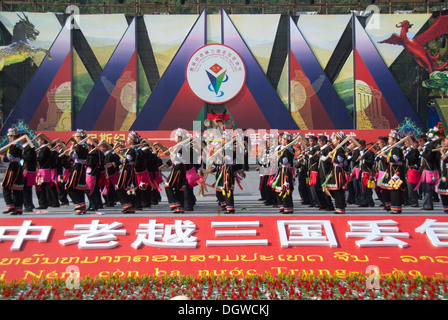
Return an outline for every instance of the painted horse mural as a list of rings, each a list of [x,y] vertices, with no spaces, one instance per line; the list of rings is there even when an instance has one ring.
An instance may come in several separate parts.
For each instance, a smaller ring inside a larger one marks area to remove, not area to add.
[[[51,59],[50,51],[42,48],[35,48],[30,45],[28,41],[35,41],[40,32],[35,28],[34,24],[30,22],[28,16],[23,13],[23,18],[18,14],[19,20],[15,25],[13,29],[13,39],[11,44],[7,46],[0,46],[0,71],[6,66],[7,66],[24,61],[28,58],[34,59],[35,54],[38,52],[44,52],[50,61]]]

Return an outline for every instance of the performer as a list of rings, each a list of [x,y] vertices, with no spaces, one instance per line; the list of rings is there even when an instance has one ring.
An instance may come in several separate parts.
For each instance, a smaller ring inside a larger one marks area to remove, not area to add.
[[[268,182],[273,178],[274,174],[272,173],[273,169],[270,162],[270,156],[274,147],[271,146],[271,140],[275,138],[273,134],[266,134],[264,142],[264,150],[262,150],[258,159],[258,164],[261,165],[255,169],[259,172],[260,180],[260,184],[259,188],[261,197],[265,206],[270,206],[277,202],[276,201],[275,194],[270,186],[268,186]]]
[[[197,140],[193,139],[190,141],[186,147],[186,149],[189,148],[189,161],[185,165],[187,184],[186,182],[184,194],[185,200],[184,198],[185,211],[194,211],[194,207],[196,204],[196,198],[193,191],[194,187],[198,184],[198,181],[203,174],[201,166],[201,149],[202,145],[200,142],[201,137],[197,137]]]
[[[216,180],[214,186],[215,184],[215,189],[217,201],[222,210],[226,210],[226,203],[225,194],[223,194],[223,181],[221,173],[224,165],[225,157],[225,149],[218,153],[220,148],[225,148],[225,143],[228,143],[232,137],[227,131],[222,132],[221,141],[222,141],[220,145],[215,144],[216,140],[209,136],[211,143],[209,143],[209,146],[213,146],[213,148],[218,148],[218,150],[213,149],[214,154],[209,155],[214,158],[212,162],[213,166],[212,172],[214,172]],[[206,161],[211,161],[208,157]]]
[[[266,164],[269,166],[269,177],[267,180],[267,185],[268,193],[271,197],[272,208],[279,208],[279,206],[276,192],[275,191],[275,187],[272,186],[275,181],[277,176],[278,168],[278,162],[274,155],[279,153],[278,152],[282,147],[282,141],[283,139],[281,134],[278,134],[275,138],[274,134],[270,143],[270,147]]]
[[[135,191],[138,187],[136,184],[135,170],[135,166],[137,147],[135,147],[140,141],[141,138],[139,134],[133,131],[128,135],[127,142],[128,146],[125,150],[122,156],[120,156],[122,163],[122,168],[118,178],[117,184],[115,189],[119,200],[122,206],[122,213],[127,214],[133,214],[136,210],[134,206],[135,204],[135,199],[136,195]]]
[[[5,154],[1,154],[1,160],[8,163],[2,182],[3,194],[7,210],[2,213],[6,214],[9,213],[12,215],[21,215],[23,210],[23,189],[24,185],[23,180],[23,169],[20,163],[22,157],[23,149],[22,144],[19,142],[11,145]],[[19,138],[19,131],[15,128],[9,128],[7,134],[10,143]]]
[[[294,155],[294,146],[285,147],[294,140],[292,133],[285,132],[280,136],[282,136],[281,145],[281,152],[278,158],[278,168],[276,180],[273,185],[275,185],[275,191],[277,194],[277,200],[279,207],[279,213],[290,214],[294,212],[293,198],[292,198],[294,187],[294,169],[293,165]]]
[[[348,178],[347,185],[346,183],[347,193],[347,204],[355,204],[356,202],[355,191],[353,175],[354,175],[353,168],[354,167],[353,162],[353,155],[354,149],[358,147],[357,146],[353,141],[350,141],[350,142],[345,150],[346,154],[347,164],[346,171]]]
[[[346,212],[345,193],[347,180],[346,175],[344,168],[347,164],[347,159],[346,159],[344,146],[342,146],[337,149],[331,152],[331,156],[332,170],[329,174],[330,176],[327,183],[325,187],[328,190],[335,201],[335,214],[345,214]],[[335,133],[332,143],[335,149],[346,137],[344,133],[340,132]]]
[[[21,141],[23,149],[23,175],[24,183],[23,194],[24,198],[23,200],[24,212],[32,212],[35,207],[33,203],[33,197],[32,193],[33,187],[36,183],[37,169],[37,162],[36,153],[33,145],[28,143],[29,142],[25,139]],[[19,129],[19,132],[24,138],[27,133],[23,130]]]
[[[323,203],[324,205],[323,193],[322,188],[319,188],[318,183],[318,171],[319,173],[318,167],[320,155],[321,154],[319,145],[318,144],[318,137],[314,136],[309,136],[308,140],[309,146],[307,151],[308,165],[308,184],[310,189],[311,197],[311,203],[308,207],[318,207],[324,209]]]
[[[139,204],[137,205],[143,208],[151,208],[152,191],[154,183],[151,179],[150,173],[151,163],[149,162],[154,161],[153,154],[148,141],[144,140],[140,143],[141,145],[137,151],[137,154],[135,168],[136,176],[138,187],[136,194]]]
[[[43,136],[39,136],[37,139],[39,148],[36,150],[37,154],[38,174],[37,172],[36,191],[39,205],[37,209],[47,209],[48,206],[57,207],[59,203],[56,203],[57,199],[57,194],[53,187],[55,175],[52,172],[52,167],[56,168],[55,167],[55,163],[54,156],[52,156],[50,146],[49,147],[50,142]]]
[[[381,185],[386,196],[386,201],[390,198],[390,213],[395,214],[402,214],[402,202],[404,187],[404,160],[403,153],[400,146],[398,145],[389,150],[386,156],[388,167]],[[388,136],[388,140],[389,146],[391,146],[398,142],[399,136],[398,131],[392,130]]]
[[[372,186],[369,182],[373,177],[372,173],[374,162],[374,154],[372,150],[367,148],[365,140],[359,140],[359,144],[361,145],[360,151],[358,159],[359,161],[360,171],[358,180],[359,182],[360,188],[360,203],[359,207],[374,207],[374,202],[372,196]]]
[[[298,184],[298,188],[299,194],[302,200],[301,203],[303,205],[311,205],[311,192],[309,187],[307,183],[308,163],[308,158],[307,153],[308,145],[300,144],[300,153],[295,166]]]
[[[70,173],[70,169],[72,164],[68,155],[64,153],[64,149],[58,146],[55,149],[58,155],[57,158],[57,192],[60,205],[69,205],[68,196],[67,190],[65,188],[65,184],[67,183]]]
[[[407,140],[405,141],[406,148],[404,156],[406,164],[405,166],[406,172],[406,176],[407,190],[408,200],[411,207],[419,207],[418,200],[418,193],[416,188],[420,180],[419,164],[421,160],[417,142],[415,138],[409,137],[412,139],[412,143]]]
[[[331,156],[324,160],[324,159],[333,149],[332,145],[328,141],[328,136],[322,135],[318,137],[318,144],[320,148],[320,157],[318,165],[318,179],[316,183],[316,188],[319,189],[318,194],[320,201],[320,210],[330,211],[334,211],[335,209],[331,199],[331,196],[323,192],[321,187],[328,175],[332,170]]]
[[[151,162],[150,174],[150,178],[154,183],[154,187],[152,190],[151,206],[158,205],[162,198],[161,197],[160,191],[162,190],[160,186],[163,182],[162,175],[161,171],[159,169],[162,165],[163,167],[163,162],[158,153],[158,151],[154,151],[153,154],[154,162]]]
[[[175,131],[176,139],[175,141],[176,145],[172,150],[170,154],[170,158],[159,170],[173,166],[169,176],[165,183],[165,190],[168,200],[170,209],[175,211],[173,213],[184,213],[184,206],[185,198],[184,194],[185,188],[187,182],[186,177],[186,168],[184,162],[186,162],[184,158],[187,155],[186,144],[178,144],[183,141],[184,141],[187,136],[187,132],[183,129],[180,128]]]
[[[232,135],[225,130],[222,135],[222,149],[220,158],[214,162],[216,175],[216,195],[221,208],[225,209],[225,214],[232,214],[235,212],[234,197],[234,191],[235,181],[239,182],[239,180],[245,177],[243,170],[243,164],[237,162],[236,145],[236,138],[234,141]]]
[[[352,185],[353,196],[354,200],[354,204],[361,205],[361,190],[360,167],[360,160],[359,162],[360,155],[360,151],[361,151],[358,146],[356,146],[352,141],[352,147],[353,147],[351,156],[350,161],[351,174],[350,177],[351,177],[350,182]]]
[[[441,198],[443,207],[444,213],[448,213],[448,147],[448,135],[441,142],[442,147],[440,151],[441,157],[441,175],[438,186],[437,191]]]
[[[390,200],[389,195],[381,186],[381,179],[386,171],[387,165],[387,161],[386,156],[382,154],[382,151],[386,150],[388,146],[388,137],[380,136],[377,141],[378,149],[375,155],[374,162],[374,171],[376,184],[375,185],[375,190],[378,197],[381,203],[380,206],[382,206],[384,210],[390,211]]]
[[[70,172],[65,188],[75,207],[75,211],[77,215],[82,215],[86,213],[85,194],[85,190],[87,189],[86,182],[86,162],[89,150],[86,142],[80,142],[87,137],[85,129],[78,129],[74,135],[76,142],[68,150],[70,158],[73,163]]]
[[[104,155],[100,148],[95,147],[94,143],[89,143],[89,153],[86,160],[86,180],[87,188],[86,193],[89,200],[89,206],[87,211],[96,211],[103,208],[103,203],[101,197],[100,190],[105,184],[105,176],[104,159]],[[96,139],[93,138],[92,141],[98,144]]]
[[[51,193],[49,198],[50,202],[50,206],[55,208],[60,206],[58,195],[58,189],[57,182],[58,182],[57,169],[59,152],[55,150],[56,143],[57,142],[53,141],[48,144],[48,148],[50,149],[50,163],[51,181],[50,185]]]
[[[418,137],[419,144],[422,147],[420,155],[421,157],[421,182],[422,190],[423,202],[421,210],[433,210],[433,197],[434,187],[438,181],[437,158],[437,153],[433,151],[437,142],[439,138],[438,136],[428,137],[429,131],[425,137],[421,136]]]
[[[99,145],[100,150],[104,153],[104,165],[106,172],[106,181],[104,186],[101,192],[104,198],[105,202],[104,207],[114,207],[117,197],[115,189],[115,185],[117,184],[119,175],[119,168],[121,164],[120,156],[115,153],[114,150],[123,145],[116,143],[112,149],[108,144],[103,143]]]

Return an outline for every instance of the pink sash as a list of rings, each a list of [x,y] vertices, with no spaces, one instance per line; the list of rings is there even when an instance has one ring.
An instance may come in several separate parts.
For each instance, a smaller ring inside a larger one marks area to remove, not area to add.
[[[196,168],[192,167],[194,168],[192,168],[186,172],[186,178],[188,183],[191,188],[197,185],[199,183],[197,182],[200,178],[200,177],[197,173]]]
[[[102,195],[106,195],[108,194],[110,189],[110,186],[111,184],[113,189],[117,182],[119,177],[119,173],[117,171],[115,174],[106,178],[107,183],[106,184],[103,189],[101,193]]]
[[[316,171],[311,171],[310,174],[310,180],[309,185],[312,186],[316,185],[317,181],[318,172]]]
[[[354,168],[351,174],[351,178],[354,174],[355,175],[357,180],[359,179],[359,177],[360,169],[358,168]]]
[[[98,179],[98,184],[97,182],[98,187],[103,187],[108,184],[106,177],[106,172],[104,171],[102,172],[101,172]]]
[[[63,169],[63,174],[64,178],[63,181],[65,184],[68,180],[70,173],[70,169]]]
[[[152,172],[150,172],[149,175],[150,181],[150,185],[153,190],[157,190],[156,189],[160,192],[162,190],[158,183],[156,181],[156,175]]]
[[[51,169],[51,178],[52,182],[57,183],[57,170],[55,169]]]
[[[37,174],[37,178],[36,179],[41,183],[50,183],[53,181],[52,178],[52,170],[50,169],[39,169]]]
[[[154,182],[158,185],[164,182],[163,181],[162,175],[160,171],[159,171],[155,173],[154,174]]]
[[[440,177],[439,178],[439,174],[438,170],[431,171],[427,170],[423,170],[421,177],[417,185],[414,189],[414,191],[418,190],[418,189],[423,182],[424,182],[430,185],[430,186],[434,191],[434,189],[438,182]]]
[[[27,178],[27,186],[30,187],[31,187],[36,184],[36,180],[37,172],[33,172],[27,171],[25,170],[22,177]]]
[[[150,187],[150,177],[148,171],[142,171],[144,172],[135,173],[137,181],[137,184],[140,190],[146,190],[149,185]]]
[[[96,177],[88,174],[86,174],[86,186],[88,191],[89,189],[89,195],[92,195],[95,187],[96,181]]]
[[[418,184],[421,178],[419,170],[411,169],[409,169],[407,173],[407,182],[414,184]]]

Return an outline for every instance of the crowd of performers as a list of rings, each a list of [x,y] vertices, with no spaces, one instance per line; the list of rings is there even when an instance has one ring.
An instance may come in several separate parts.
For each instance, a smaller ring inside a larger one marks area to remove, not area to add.
[[[171,210],[176,214],[194,210],[196,199],[193,188],[198,185],[203,195],[207,187],[215,189],[213,195],[224,213],[231,214],[235,212],[235,188],[245,177],[245,173],[249,168],[247,159],[251,149],[250,140],[236,138],[224,131],[216,148],[204,158],[204,151],[209,152],[204,132],[197,145],[192,136],[184,129],[175,130],[176,141],[174,147],[168,148],[143,138],[135,131],[130,132],[126,141],[117,141],[113,146],[88,136],[85,130],[78,129],[72,138],[65,143],[59,139],[52,141],[42,133],[31,140],[24,132],[11,127],[8,131],[9,144],[0,149],[1,160],[7,163],[2,186],[6,209],[3,214],[17,215],[37,209],[41,210],[74,204],[75,213],[79,215],[120,204],[124,215],[159,204],[163,188]],[[433,202],[441,198],[444,210],[448,214],[448,138],[434,133],[403,137],[393,129],[389,135],[370,143],[347,136],[342,132],[335,133],[330,142],[327,136],[312,136],[304,137],[285,132],[275,136],[267,134],[257,151],[257,170],[260,176],[259,189],[264,205],[276,207],[282,214],[292,214],[294,210],[294,188],[298,189],[301,204],[337,214],[345,214],[348,203],[364,207],[375,207],[374,194],[378,197],[379,205],[392,214],[400,214],[404,206],[418,207],[421,201],[421,210],[434,210]],[[206,178],[208,174],[216,176],[213,185],[207,184]],[[36,192],[38,203],[35,207],[32,192]],[[171,172],[166,176],[161,172],[165,169]],[[32,143],[37,139],[37,147]],[[166,155],[166,161],[160,154]]]

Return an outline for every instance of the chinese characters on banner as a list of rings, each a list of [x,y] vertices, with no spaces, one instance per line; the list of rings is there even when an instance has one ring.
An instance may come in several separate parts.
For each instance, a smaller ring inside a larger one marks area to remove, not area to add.
[[[0,280],[64,277],[66,268],[74,265],[80,270],[81,276],[138,275],[146,274],[173,275],[179,274],[204,275],[210,274],[243,275],[268,272],[274,274],[308,272],[332,274],[336,273],[365,272],[366,268],[373,265],[377,266],[381,273],[402,272],[411,275],[446,275],[446,265],[448,261],[448,219],[443,216],[408,217],[402,216],[393,218],[349,216],[339,217],[320,217],[316,220],[301,216],[287,218],[274,216],[199,217],[195,216],[155,217],[104,217],[98,220],[86,217],[69,219],[51,218],[15,219],[2,219],[0,226]]]

